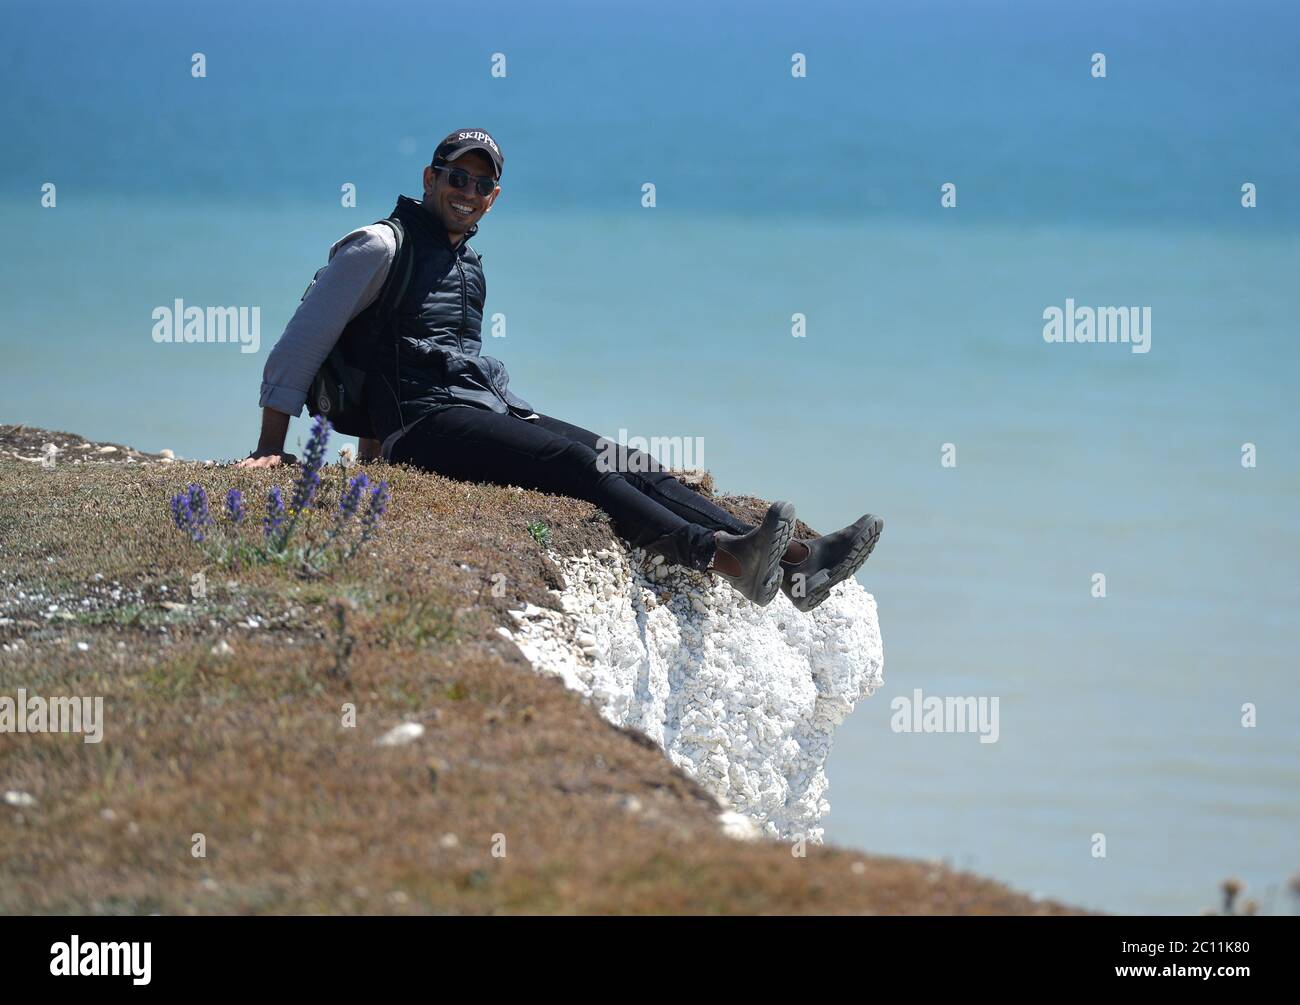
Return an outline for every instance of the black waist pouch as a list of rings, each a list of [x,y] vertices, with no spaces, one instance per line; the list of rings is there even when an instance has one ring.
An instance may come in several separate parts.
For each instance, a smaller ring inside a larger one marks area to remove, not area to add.
[[[394,219],[379,220],[393,230],[396,241],[396,253],[380,292],[371,308],[350,322],[319,369],[309,389],[307,404],[310,413],[327,419],[335,430],[343,434],[373,439],[378,438],[367,401],[367,370],[354,364],[345,352],[348,345],[360,341],[367,354],[377,355],[380,334],[388,332],[393,316],[409,285],[413,264],[413,254],[399,222]],[[302,299],[311,292],[310,284]]]
[[[309,411],[328,420],[334,429],[342,434],[368,438],[375,436],[366,399],[366,371],[351,365],[345,359],[342,344],[336,344],[313,380],[308,399]]]

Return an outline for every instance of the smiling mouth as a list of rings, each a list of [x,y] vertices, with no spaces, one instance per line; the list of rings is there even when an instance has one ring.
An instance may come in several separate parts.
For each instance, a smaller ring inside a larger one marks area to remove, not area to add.
[[[467,218],[474,215],[476,209],[472,205],[452,200],[450,205],[454,213],[463,218]]]

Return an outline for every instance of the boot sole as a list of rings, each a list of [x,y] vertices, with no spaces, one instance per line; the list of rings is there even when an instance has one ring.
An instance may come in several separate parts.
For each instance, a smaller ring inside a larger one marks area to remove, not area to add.
[[[764,526],[768,525],[769,520],[775,521],[763,568],[768,572],[764,580],[760,573],[755,575],[753,603],[763,607],[769,604],[780,590],[783,578],[783,571],[780,563],[793,537],[795,526],[795,507],[787,502],[773,504],[764,519]]]
[[[826,600],[835,586],[852,576],[866,562],[873,550],[883,529],[883,520],[879,517],[873,517],[858,535],[849,552],[838,564],[831,569],[829,577],[802,598],[790,597],[792,604],[800,611],[805,613],[810,612]]]

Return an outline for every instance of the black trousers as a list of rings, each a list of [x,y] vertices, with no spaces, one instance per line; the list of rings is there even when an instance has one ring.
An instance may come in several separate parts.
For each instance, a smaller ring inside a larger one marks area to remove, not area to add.
[[[389,461],[409,464],[456,479],[517,486],[582,499],[595,504],[611,516],[616,532],[632,544],[664,557],[668,562],[698,570],[706,569],[714,555],[716,530],[743,534],[752,528],[672,477],[651,457],[582,428],[545,415],[530,420],[469,406],[442,407],[420,420],[393,444]]]

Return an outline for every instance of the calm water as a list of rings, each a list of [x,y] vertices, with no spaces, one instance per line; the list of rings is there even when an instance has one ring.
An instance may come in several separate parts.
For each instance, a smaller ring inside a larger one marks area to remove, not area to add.
[[[387,214],[399,190],[414,194],[434,141],[454,125],[486,124],[506,148],[506,191],[476,240],[508,335],[489,344],[536,407],[611,433],[699,436],[722,486],[793,499],[813,526],[835,528],[867,509],[886,515],[887,533],[862,577],[880,603],[888,685],[843,727],[831,764],[830,840],[883,852],[943,858],[1047,895],[1116,911],[1193,912],[1211,903],[1218,879],[1238,874],[1261,899],[1300,865],[1300,737],[1296,404],[1300,359],[1292,294],[1299,260],[1296,13],[1284,4],[1099,4],[987,3],[973,11],[955,2],[905,5],[676,5],[625,14],[592,4],[504,7],[489,27],[452,31],[425,5],[282,4],[7,5],[0,87],[8,156],[0,163],[2,420],[35,423],[200,458],[242,456],[255,442],[260,367],[313,271],[342,232]],[[181,297],[190,305],[260,305],[262,350],[152,343],[152,309]],[[998,696],[1001,739],[892,733],[889,700],[919,687],[927,694]],[[1041,311],[1070,297],[1080,305],[1152,307],[1152,349],[1043,343]],[[939,184],[958,184],[958,209],[939,209]],[[1242,182],[1258,185],[1259,209],[1240,208]],[[789,77],[794,51],[808,54],[808,78]],[[207,55],[208,78],[189,76],[191,52]],[[1107,79],[1087,73],[1094,51],[1107,53]],[[344,182],[358,185],[357,209],[338,205]],[[39,206],[42,183],[57,184],[57,209]],[[489,57],[506,53],[508,77],[490,78]],[[642,183],[657,185],[657,209],[640,207]],[[790,337],[793,313],[807,315],[807,338]],[[1257,705],[1258,726],[1240,726],[1242,703]],[[1258,467],[1240,466],[1244,442],[1257,445]],[[1107,858],[1091,857],[1092,834],[1106,834]],[[957,467],[940,466],[942,444],[956,445]],[[1108,579],[1104,600],[1089,593],[1096,572]]]

